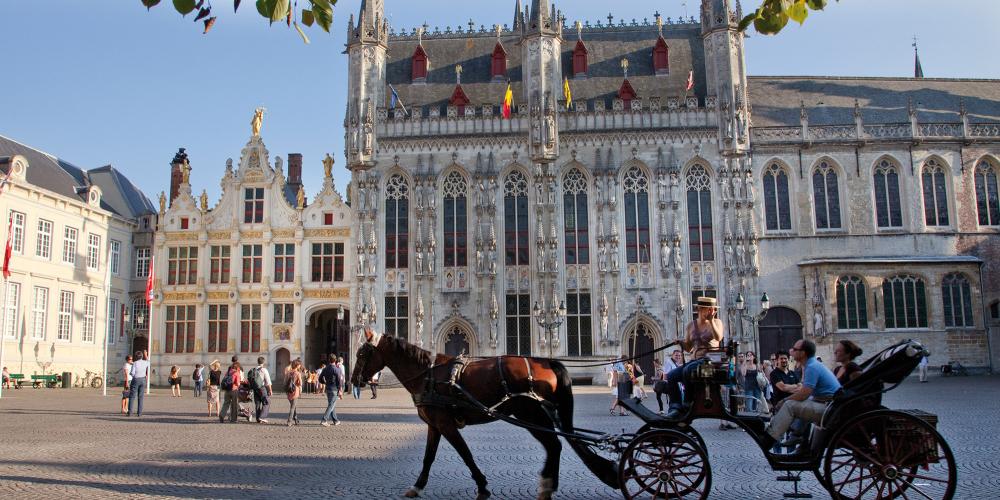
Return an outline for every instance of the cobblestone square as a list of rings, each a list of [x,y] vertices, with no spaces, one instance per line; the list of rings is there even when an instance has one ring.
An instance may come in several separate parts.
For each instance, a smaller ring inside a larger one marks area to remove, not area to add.
[[[94,390],[27,389],[4,391],[0,406],[4,430],[0,456],[0,497],[18,499],[176,497],[213,498],[395,498],[412,484],[420,470],[426,428],[417,418],[408,395],[401,389],[385,389],[375,401],[366,390],[361,400],[345,399],[337,407],[343,425],[327,428],[317,425],[326,399],[320,395],[307,395],[300,404],[303,425],[289,428],[283,424],[288,401],[276,394],[270,424],[222,424],[206,417],[205,401],[185,390],[183,398],[171,398],[167,389],[156,389],[146,401],[146,414],[140,419],[118,415],[118,391],[104,399]],[[887,407],[920,408],[940,415],[939,428],[955,451],[960,483],[957,498],[1000,498],[1000,442],[997,437],[1000,402],[1000,378],[992,377],[932,378],[928,385],[909,380],[886,397]],[[463,430],[496,498],[534,498],[542,457],[542,447],[524,431],[500,422]],[[778,482],[757,449],[742,431],[718,431],[716,421],[697,422],[708,444],[713,474],[713,499],[778,499],[790,484]],[[424,498],[473,499],[475,487],[456,452],[443,440]],[[604,387],[575,387],[577,426],[611,432],[636,430],[641,422],[635,417],[608,416],[609,395]],[[564,445],[558,499],[621,498],[602,484],[589,473],[569,447]],[[811,474],[803,474],[802,487],[822,499],[827,497]],[[656,408],[652,398],[645,403]]]

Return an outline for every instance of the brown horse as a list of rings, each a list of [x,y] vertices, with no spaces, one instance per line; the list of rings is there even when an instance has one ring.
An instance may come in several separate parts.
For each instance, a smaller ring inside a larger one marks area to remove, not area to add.
[[[370,331],[365,333],[365,342],[359,349],[351,379],[354,384],[362,385],[376,372],[388,366],[414,398],[418,415],[429,426],[422,470],[414,485],[403,495],[410,498],[419,496],[426,484],[442,436],[453,446],[469,469],[478,489],[478,500],[490,497],[485,476],[476,465],[470,449],[459,432],[460,427],[491,422],[497,419],[468,404],[450,384],[453,374],[453,357],[433,354],[394,337],[378,335]],[[496,411],[531,426],[528,430],[546,449],[546,458],[540,476],[538,499],[550,499],[557,489],[561,447],[558,436],[542,429],[553,430],[557,425],[562,432],[573,432],[573,400],[570,374],[558,360],[503,356],[467,362],[456,381],[477,401],[488,407],[497,406]],[[617,488],[617,469],[613,462],[598,455],[585,444],[566,439],[587,467],[609,486]]]

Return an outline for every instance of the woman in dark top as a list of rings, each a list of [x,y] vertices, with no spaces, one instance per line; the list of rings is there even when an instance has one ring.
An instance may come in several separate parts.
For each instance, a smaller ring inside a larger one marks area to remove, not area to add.
[[[858,345],[848,340],[840,340],[834,351],[835,361],[839,364],[833,373],[842,386],[858,377],[861,373],[861,369],[854,359],[861,355],[863,351]]]
[[[757,380],[759,371],[755,353],[751,351],[746,353],[744,361],[740,368],[743,381],[743,389],[745,398],[745,407],[747,411],[753,412],[757,411],[758,401],[762,396],[762,391]]]
[[[219,417],[220,401],[219,391],[221,380],[221,364],[219,360],[215,360],[210,364],[209,379],[209,384],[207,392],[208,413],[210,417]]]

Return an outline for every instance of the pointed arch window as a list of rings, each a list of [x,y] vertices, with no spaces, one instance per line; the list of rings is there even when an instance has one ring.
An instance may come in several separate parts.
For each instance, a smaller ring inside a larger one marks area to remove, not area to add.
[[[874,183],[877,226],[881,228],[902,228],[902,216],[899,185],[899,169],[887,160],[883,159],[879,162],[874,171]]]
[[[494,80],[504,80],[507,75],[507,54],[501,43],[498,40],[492,53],[491,70],[491,75]]]
[[[409,195],[407,182],[400,174],[392,175],[386,185],[385,194],[385,256],[387,269],[408,269],[408,199]]]
[[[623,181],[625,196],[625,235],[627,263],[646,263],[650,262],[649,191],[648,179],[643,171],[637,166],[632,166],[625,174]]]
[[[714,261],[714,248],[712,218],[711,191],[710,192],[711,183],[707,170],[701,165],[695,165],[690,168],[686,178],[690,257],[691,262],[708,261]]]
[[[772,163],[764,172],[763,182],[766,229],[770,231],[784,231],[791,230],[791,224],[789,194],[789,180],[786,172],[778,163]]]
[[[883,306],[885,314],[885,325],[887,329],[927,328],[927,320],[926,295],[924,280],[908,275],[902,275],[886,279],[883,283]]]
[[[444,262],[445,267],[462,267],[467,265],[467,180],[457,172],[453,171],[446,177],[443,187]]]
[[[585,44],[580,40],[578,40],[573,51],[572,55],[573,71],[574,77],[586,76],[588,69],[588,51]]]
[[[997,168],[989,161],[983,160],[978,163],[975,173],[975,184],[978,218],[979,226],[1000,226],[1000,196],[998,196],[998,181]]]
[[[945,181],[945,168],[933,158],[926,161],[921,173],[925,222],[926,226],[949,226],[949,219],[947,197],[947,191]]]
[[[664,38],[661,35],[657,40],[652,52],[655,74],[660,75],[669,73],[669,49]]]
[[[411,58],[412,68],[411,75],[411,79],[413,83],[421,82],[425,82],[428,74],[429,59],[422,45],[418,45],[415,50]]]
[[[942,295],[945,327],[954,328],[970,328],[975,326],[974,322],[971,287],[969,281],[959,272],[946,275],[942,283]]]
[[[565,174],[563,180],[564,202],[563,212],[564,218],[565,248],[565,260],[567,264],[589,264],[588,203],[588,183],[580,169],[574,168]]]
[[[527,181],[523,173],[519,171],[513,171],[506,178],[504,182],[504,231],[505,265],[529,265],[528,234],[528,214]]]
[[[822,161],[814,170],[812,175],[816,229],[842,229],[839,193],[839,182],[836,170],[827,161]]]
[[[837,318],[838,329],[842,330],[849,329],[868,329],[866,286],[858,276],[843,276],[838,279],[836,284]]]

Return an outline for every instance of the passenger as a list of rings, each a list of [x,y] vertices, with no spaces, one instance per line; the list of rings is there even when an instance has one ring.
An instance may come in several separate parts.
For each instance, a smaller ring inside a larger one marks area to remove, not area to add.
[[[840,340],[834,351],[835,360],[839,365],[833,372],[842,386],[861,375],[862,370],[854,360],[863,353],[862,349],[856,344],[849,340]]]
[[[803,366],[803,376],[802,383],[796,391],[780,403],[780,407],[765,430],[765,434],[760,438],[762,447],[768,451],[784,435],[791,425],[794,419],[799,418],[806,422],[819,423],[830,401],[841,387],[833,373],[815,358],[816,346],[814,342],[805,339],[797,341],[791,350],[796,361]],[[803,444],[794,451],[794,455],[804,454],[809,448]]]
[[[718,313],[717,299],[710,297],[698,297],[697,302],[697,318],[687,325],[685,339],[681,346],[693,354],[690,361],[682,366],[669,372],[667,376],[667,390],[670,400],[670,409],[667,415],[668,419],[677,419],[683,415],[683,404],[680,385],[684,378],[685,373],[689,373],[702,363],[709,349],[716,349],[720,347],[724,336],[724,326],[722,321],[717,317]]]

